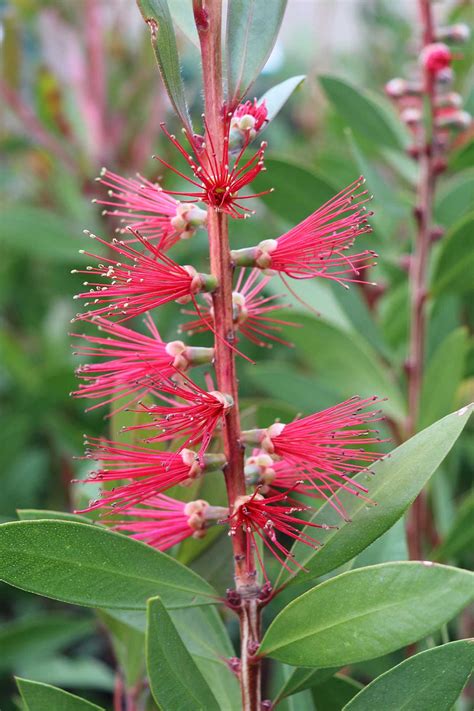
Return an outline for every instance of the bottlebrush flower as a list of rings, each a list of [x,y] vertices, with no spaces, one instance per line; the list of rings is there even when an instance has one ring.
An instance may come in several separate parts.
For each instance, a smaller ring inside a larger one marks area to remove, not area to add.
[[[146,442],[174,440],[179,437],[186,438],[181,448],[200,442],[199,457],[203,454],[209,443],[217,426],[219,425],[233,403],[231,396],[217,391],[205,391],[183,374],[179,374],[181,382],[168,379],[152,380],[154,391],[159,393],[160,397],[168,403],[167,405],[142,406],[142,411],[148,413],[152,419],[152,423],[144,423],[126,428],[126,431],[155,428],[159,430],[159,434],[146,439]],[[178,402],[183,400],[185,404]]]
[[[94,307],[83,314],[77,314],[76,319],[87,319],[94,315],[121,316],[120,321],[124,321],[171,301],[186,303],[194,299],[196,293],[215,290],[217,283],[214,276],[199,273],[191,266],[180,266],[138,233],[133,233],[145,249],[143,253],[115,238],[110,244],[90,232],[85,233],[118,255],[117,259],[92,254],[83,250],[80,251],[99,261],[97,267],[89,267],[85,270],[73,270],[73,273],[80,273],[102,277],[110,281],[109,285],[105,282],[84,282],[84,285],[90,287],[89,291],[76,295],[74,299],[91,299],[84,305]]]
[[[264,498],[257,488],[252,495],[239,497],[236,501],[232,512],[226,521],[230,527],[230,535],[235,535],[240,527],[246,533],[246,549],[247,565],[251,570],[254,550],[258,558],[262,570],[267,580],[264,564],[256,545],[256,537],[260,538],[268,549],[287,571],[292,571],[292,565],[298,569],[302,568],[297,562],[291,559],[291,555],[288,549],[277,537],[277,532],[314,548],[319,545],[318,541],[307,534],[299,530],[298,526],[308,525],[317,529],[323,526],[313,523],[307,522],[296,517],[295,513],[309,510],[309,507],[290,499],[287,492],[280,493]]]
[[[158,184],[153,183],[139,174],[137,180],[124,178],[103,168],[100,177],[96,179],[109,189],[110,200],[95,199],[93,202],[106,206],[105,214],[119,217],[136,231],[151,240],[159,239],[157,247],[164,252],[181,239],[188,239],[193,236],[198,228],[206,225],[207,213],[196,205],[182,204],[165,192]],[[132,237],[125,242],[137,242],[136,238]]]
[[[229,145],[231,152],[240,149],[244,145],[255,139],[256,135],[264,126],[267,121],[268,112],[264,100],[259,105],[256,98],[253,102],[249,101],[239,105],[237,107],[233,113],[230,123]]]
[[[286,486],[300,480],[307,482],[322,497],[327,499],[341,488],[357,496],[367,494],[369,490],[349,477],[363,470],[380,457],[379,453],[365,450],[360,446],[377,444],[381,441],[376,430],[357,428],[382,419],[380,410],[363,411],[377,402],[377,398],[362,399],[357,396],[335,406],[287,424],[276,423],[264,430],[251,430],[242,433],[244,442],[257,444],[267,454],[276,459],[280,459],[282,463],[275,462],[273,470],[263,482],[275,486]],[[345,518],[345,512],[339,503],[336,496],[332,502],[333,507]]]
[[[147,543],[160,550],[165,550],[183,541],[187,538],[203,538],[210,523],[220,519],[227,514],[227,509],[211,506],[205,500],[197,500],[189,502],[182,502],[163,495],[158,495],[149,499],[143,507],[130,509],[125,512],[127,518],[114,522],[114,530],[131,533],[133,538]]]
[[[341,283],[355,281],[361,271],[374,265],[373,259],[375,252],[365,251],[352,255],[345,254],[358,236],[372,232],[366,220],[370,214],[366,212],[365,203],[370,199],[366,190],[358,192],[365,180],[361,177],[339,193],[299,224],[278,238],[263,241],[257,247],[235,250],[230,253],[236,266],[251,266],[283,273],[293,278],[300,279],[319,277],[331,279]]]
[[[195,187],[187,191],[167,191],[168,194],[190,198],[191,202],[199,201],[218,211],[224,212],[235,218],[245,218],[251,211],[242,204],[243,200],[257,197],[263,194],[241,195],[240,191],[254,179],[264,168],[264,152],[267,144],[263,142],[253,156],[244,162],[243,155],[248,144],[247,139],[232,163],[230,156],[229,133],[232,114],[228,114],[223,119],[225,123],[223,148],[218,151],[209,134],[209,145],[192,136],[183,128],[184,134],[191,148],[192,153],[186,150],[162,124],[163,131],[185,159],[194,174],[194,179],[184,174],[159,157],[156,158],[166,167]]]
[[[292,344],[282,339],[278,335],[282,326],[295,326],[299,325],[287,321],[274,318],[270,314],[274,311],[288,307],[288,303],[278,303],[279,295],[262,296],[261,293],[270,280],[270,276],[262,278],[260,270],[254,269],[247,276],[245,270],[241,270],[233,295],[233,312],[235,329],[254,344],[261,346],[272,347],[268,340],[291,346]],[[207,298],[207,308],[201,309],[198,317],[186,323],[180,327],[180,331],[192,334],[213,329],[213,311],[211,298]],[[184,310],[183,313],[190,315],[196,315],[194,311]]]
[[[420,61],[423,67],[431,74],[436,74],[444,69],[450,67],[453,57],[450,48],[445,44],[441,42],[436,42],[425,46],[420,55]]]
[[[219,469],[225,462],[224,456],[219,454],[203,455],[200,462],[196,453],[188,449],[182,449],[180,453],[167,452],[141,446],[137,446],[96,438],[85,441],[87,446],[85,458],[99,462],[100,468],[89,476],[83,483],[107,483],[125,480],[129,482],[102,492],[100,498],[92,502],[83,512],[110,507],[124,509],[134,506],[159,493],[179,484],[186,485],[202,475],[206,471]]]
[[[149,314],[146,314],[145,323],[151,335],[147,335],[99,317],[88,320],[93,323],[107,336],[97,336],[86,334],[70,334],[79,340],[75,354],[84,357],[99,358],[103,361],[83,364],[75,371],[82,381],[77,390],[71,393],[74,397],[100,400],[85,411],[92,410],[123,398],[130,398],[134,401],[141,399],[150,389],[150,377],[164,377],[173,375],[178,370],[184,371],[191,365],[212,361],[214,353],[213,348],[189,348],[181,341],[164,342]]]

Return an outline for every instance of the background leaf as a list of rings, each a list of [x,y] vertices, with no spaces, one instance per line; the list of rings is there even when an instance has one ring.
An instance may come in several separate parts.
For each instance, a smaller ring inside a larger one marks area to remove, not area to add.
[[[159,707],[171,711],[180,711],[186,708],[207,711],[219,711],[219,707],[215,698],[201,674],[178,633],[160,599],[154,598],[148,601],[147,650],[147,662],[148,676],[152,693]]]
[[[267,90],[260,98],[257,102],[260,104],[265,101],[267,112],[267,123],[270,123],[276,116],[291,96],[302,84],[306,80],[306,75],[298,75],[293,77],[289,78]]]
[[[454,225],[452,229],[443,237],[433,276],[431,292],[437,295],[443,293],[459,293],[471,291],[474,287],[472,277],[474,269],[474,212]]]
[[[179,58],[171,14],[166,0],[137,0],[138,7],[150,29],[152,45],[164,84],[171,102],[186,129],[192,134],[192,127],[186,100],[184,86],[181,74]]]
[[[362,690],[344,707],[344,711],[376,711],[382,708],[386,711],[398,711],[403,708],[421,711],[450,711],[468,680],[474,665],[474,640],[460,640],[427,650],[409,658],[376,679]]]
[[[35,593],[74,604],[98,607],[144,609],[148,598],[158,591],[168,606],[177,607],[213,603],[213,589],[203,579],[168,556],[144,544],[101,527],[62,521],[23,521],[4,524],[0,527],[0,549],[1,555],[0,576],[5,582]]]
[[[270,3],[253,0],[233,0],[228,6],[226,41],[228,101],[232,107],[247,93],[263,67],[271,52],[276,41],[286,7],[286,0],[274,0]]]
[[[17,678],[16,681],[25,707],[25,711],[64,711],[105,711],[102,708],[86,700],[55,687],[43,683]]]
[[[466,606],[474,597],[474,574],[467,571],[431,563],[413,562],[398,562],[357,569],[332,578],[300,596],[281,611],[273,621],[265,634],[259,653],[273,657],[288,664],[321,667],[341,666],[380,656],[412,643],[434,632]]]

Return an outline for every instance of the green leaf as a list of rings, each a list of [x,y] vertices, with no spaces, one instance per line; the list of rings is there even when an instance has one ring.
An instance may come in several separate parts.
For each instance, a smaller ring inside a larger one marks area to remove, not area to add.
[[[474,181],[474,170],[471,169],[457,174],[437,191],[437,199],[435,207],[435,220],[441,225],[448,228],[455,224],[473,209]]]
[[[439,254],[434,271],[431,290],[432,295],[449,292],[455,292],[460,293],[470,291],[474,288],[472,276],[474,269],[474,213],[470,214],[455,224],[442,241]]]
[[[148,677],[152,694],[160,709],[168,711],[180,711],[187,708],[205,711],[219,711],[219,707],[215,698],[183,642],[159,597],[148,600],[148,619],[146,639]]]
[[[460,640],[427,650],[409,658],[380,676],[362,690],[344,707],[344,711],[377,711],[382,708],[386,711],[399,711],[404,708],[413,711],[450,711],[468,680],[474,665],[474,640]]]
[[[474,490],[466,496],[457,510],[455,519],[444,540],[433,552],[430,557],[432,557],[436,560],[444,560],[458,556],[465,551],[474,550],[474,527],[472,523],[474,520]]]
[[[391,528],[367,547],[356,557],[353,567],[363,567],[376,564],[394,561],[400,561],[409,559],[406,537],[406,528],[404,519],[400,518]]]
[[[138,7],[151,32],[151,41],[155,55],[165,87],[171,102],[177,114],[188,131],[192,134],[192,127],[186,100],[184,86],[180,70],[179,58],[171,14],[166,0],[137,0]]]
[[[227,87],[228,103],[232,107],[240,101],[247,93],[265,64],[274,46],[282,21],[286,6],[287,0],[272,0],[272,2],[261,2],[257,0],[233,0],[228,6],[226,46],[227,58]]]
[[[387,117],[386,111],[381,108],[378,103],[364,91],[337,77],[326,75],[319,77],[320,84],[327,97],[339,114],[349,127],[372,143],[381,146],[400,147],[400,138],[392,123]]]
[[[259,653],[273,657],[288,664],[321,667],[342,666],[382,656],[431,634],[462,610],[474,596],[474,574],[464,570],[427,562],[397,562],[356,569],[330,579],[295,599],[277,615],[266,632]]]
[[[159,592],[165,604],[175,608],[214,603],[212,587],[203,579],[168,556],[140,542],[98,526],[61,521],[42,520],[14,522],[0,525],[0,579],[24,590],[74,604],[96,607],[132,609],[145,609],[147,598]]]
[[[133,687],[144,675],[144,666],[145,668],[144,656],[145,640],[144,631],[137,629],[123,620],[118,618],[106,610],[97,610],[96,613],[109,632],[114,652],[115,657],[124,675],[124,680],[127,688]]]
[[[113,670],[97,658],[90,656],[73,657],[62,655],[56,655],[52,657],[40,657],[21,664],[18,669],[18,673],[24,678],[56,686],[76,689],[80,688],[111,692],[115,685],[115,675]]]
[[[318,540],[324,545],[315,550],[297,541],[292,549],[295,559],[307,570],[298,573],[293,580],[301,581],[321,576],[350,560],[395,524],[413,501],[450,450],[469,419],[471,408],[462,408],[427,428],[394,450],[389,456],[375,463],[371,469],[375,476],[362,472],[353,478],[369,489],[368,495],[377,505],[371,506],[359,498],[344,492],[338,492],[338,499],[345,509],[350,522],[344,522],[328,502],[322,505],[311,517],[311,521],[337,526],[339,530],[331,529],[318,531]],[[314,528],[306,528],[305,533],[314,536]]]
[[[60,613],[49,613],[43,612],[41,616],[37,616],[17,619],[0,626],[0,648],[2,652],[0,659],[0,670],[17,669],[19,665],[35,659],[50,655],[94,631],[90,620]]]
[[[82,515],[72,513],[38,509],[18,509],[17,513],[19,520],[43,520],[47,519],[68,521],[92,525],[94,521]]]
[[[290,677],[285,682],[278,693],[274,701],[274,706],[281,699],[298,693],[306,689],[314,687],[327,680],[333,676],[339,667],[324,669],[318,669],[298,667],[293,670]]]
[[[468,334],[466,328],[458,328],[448,335],[438,348],[430,360],[424,373],[421,398],[419,425],[420,429],[429,425],[441,417],[452,408],[457,390],[464,372],[464,366],[468,345]]]
[[[34,682],[26,679],[16,678],[16,682],[24,704],[25,711],[104,711],[104,709],[86,700],[50,685],[39,682]]]
[[[271,88],[258,100],[258,103],[265,101],[267,112],[267,122],[270,123],[280,111],[291,96],[302,84],[306,80],[306,75],[298,75],[285,80]]]
[[[83,256],[78,254],[78,250],[84,246],[83,241],[80,237],[80,230],[68,220],[48,210],[29,206],[11,207],[6,207],[0,210],[0,220],[2,227],[0,231],[0,244],[5,248],[26,256],[44,260],[58,264],[68,264],[84,260]]]
[[[359,692],[363,685],[359,682],[343,674],[337,674],[333,677],[325,681],[312,690],[313,699],[315,703],[317,711],[338,711]]]
[[[392,374],[368,343],[358,334],[345,332],[320,319],[289,312],[282,312],[280,318],[302,324],[302,328],[284,327],[283,336],[294,343],[299,353],[322,380],[323,384],[331,384],[343,399],[354,395],[354,383],[357,383],[357,393],[363,397],[377,396],[389,398],[384,405],[384,412],[398,420],[403,418],[405,410],[403,397]],[[319,409],[316,402],[314,409]]]
[[[323,178],[310,170],[285,159],[272,157],[265,160],[266,172],[260,173],[252,183],[252,187],[257,193],[274,188],[274,193],[262,195],[261,200],[276,214],[291,224],[301,221],[336,194],[338,190]],[[278,236],[269,233],[268,237],[274,237]]]
[[[171,15],[175,24],[183,33],[191,43],[199,49],[200,47],[199,37],[197,31],[194,19],[194,15],[192,5],[192,0],[170,0],[168,2]]]

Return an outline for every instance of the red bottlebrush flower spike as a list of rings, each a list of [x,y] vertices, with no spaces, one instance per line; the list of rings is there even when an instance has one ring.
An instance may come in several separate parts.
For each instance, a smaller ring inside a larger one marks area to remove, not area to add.
[[[362,177],[346,188],[299,224],[278,238],[263,241],[256,247],[231,251],[232,259],[237,266],[251,266],[283,273],[293,278],[300,279],[319,277],[335,280],[341,283],[357,281],[361,271],[375,265],[372,258],[377,255],[372,251],[366,251],[352,255],[345,254],[358,236],[372,232],[366,220],[370,214],[366,212],[365,204],[370,198],[366,191],[358,192],[365,181]]]
[[[98,181],[109,189],[110,200],[93,200],[98,204],[106,206],[105,214],[119,217],[128,224],[132,220],[130,226],[144,236],[151,240],[159,239],[157,247],[164,252],[181,239],[187,239],[193,236],[197,228],[205,226],[207,218],[207,212],[194,205],[184,205],[162,190],[160,186],[139,175],[138,180],[132,179],[126,179],[104,168]],[[124,242],[135,242],[138,240],[132,237]]]
[[[300,419],[288,424],[276,423],[265,430],[251,430],[243,435],[245,441],[259,443],[265,453],[282,460],[269,467],[268,477],[264,480],[266,484],[283,487],[293,483],[297,480],[305,480],[323,499],[328,499],[341,488],[357,496],[367,494],[368,490],[350,477],[366,468],[380,457],[380,453],[363,450],[360,445],[368,445],[377,444],[381,441],[376,430],[356,428],[383,419],[379,410],[364,412],[365,408],[372,406],[377,402],[377,398],[365,399],[354,397],[338,405]],[[347,517],[336,496],[331,502],[333,506],[342,516]]]
[[[100,498],[92,502],[84,511],[110,507],[124,509],[137,505],[154,495],[179,484],[187,485],[210,469],[217,469],[225,463],[223,455],[215,454],[205,455],[200,462],[196,453],[188,449],[184,449],[178,454],[140,446],[136,446],[102,439],[92,438],[86,442],[87,447],[85,457],[100,463],[100,468],[89,476],[83,483],[106,483],[126,480],[130,482],[102,492]]]
[[[200,143],[183,128],[184,133],[192,149],[192,155],[178,142],[175,136],[169,133],[163,124],[163,130],[173,144],[183,156],[193,172],[195,179],[185,175],[157,156],[159,161],[176,174],[188,181],[195,188],[188,191],[167,191],[169,194],[186,197],[193,201],[199,201],[203,202],[215,210],[224,212],[235,218],[242,218],[248,216],[251,211],[242,204],[243,200],[257,197],[263,194],[241,195],[240,191],[252,181],[264,168],[263,160],[266,143],[262,143],[260,147],[252,157],[244,162],[243,155],[250,139],[247,139],[231,165],[229,142],[229,133],[231,114],[223,118],[226,124],[224,143],[221,154],[219,156],[210,136],[208,146],[205,142]]]
[[[270,280],[270,276],[262,278],[260,270],[254,269],[246,276],[245,270],[241,270],[233,295],[234,322],[236,330],[253,343],[260,346],[271,347],[267,341],[273,341],[290,346],[293,345],[277,336],[283,326],[298,326],[298,324],[274,318],[270,315],[273,311],[289,307],[288,303],[278,303],[279,295],[262,296],[261,293]],[[211,330],[213,326],[213,312],[211,300],[207,298],[207,309],[201,311],[199,317],[181,326],[180,330],[191,334]],[[190,315],[195,313],[186,309],[183,313]]]
[[[137,401],[152,389],[150,385],[150,377],[167,377],[175,374],[177,369],[183,371],[195,363],[211,362],[214,354],[213,348],[189,348],[181,341],[164,342],[149,314],[146,314],[145,322],[151,336],[140,333],[124,326],[98,317],[89,320],[108,336],[94,336],[86,334],[70,334],[80,340],[75,353],[80,356],[105,359],[101,362],[88,363],[80,366],[76,372],[83,382],[75,392],[71,393],[74,397],[96,399],[101,401],[90,407],[86,411],[109,404],[119,399],[132,397],[132,401]]]
[[[213,291],[218,283],[212,275],[199,274],[192,266],[180,266],[138,233],[133,233],[145,249],[144,254],[133,247],[115,239],[110,244],[95,235],[85,232],[118,255],[116,259],[92,254],[83,250],[80,251],[99,261],[98,267],[90,267],[86,270],[74,270],[72,272],[98,276],[111,281],[109,285],[105,282],[83,282],[91,290],[76,295],[74,299],[90,299],[85,305],[94,307],[83,314],[78,314],[77,319],[88,319],[94,315],[121,316],[119,322],[135,317],[170,301],[186,303],[194,299],[195,294],[201,291]]]
[[[153,422],[130,427],[125,430],[130,431],[155,427],[161,432],[155,436],[147,438],[146,442],[173,440],[180,437],[186,438],[181,448],[200,442],[199,457],[201,458],[211,439],[216,428],[220,423],[233,403],[231,396],[216,391],[206,392],[183,374],[180,374],[181,383],[168,379],[153,381],[154,392],[159,391],[160,396],[170,404],[164,405],[143,406],[142,411],[146,412],[153,418]],[[183,400],[186,405],[179,402],[174,399]]]
[[[164,495],[159,495],[149,499],[144,507],[130,509],[126,511],[127,518],[114,522],[114,530],[130,533],[133,538],[147,543],[160,550],[165,550],[189,538],[201,538],[205,536],[208,522],[216,519],[216,512],[220,516],[225,514],[228,510],[210,506],[205,500],[197,500],[186,503],[176,500]]]
[[[230,535],[235,535],[240,527],[246,534],[247,550],[247,565],[251,569],[254,550],[256,552],[261,568],[267,580],[263,561],[255,544],[257,536],[287,571],[292,571],[291,562],[291,555],[287,547],[277,539],[277,532],[314,548],[319,546],[319,542],[297,528],[306,525],[317,528],[322,526],[299,519],[293,514],[309,510],[309,507],[288,498],[288,492],[280,493],[264,498],[257,488],[252,495],[239,497],[236,501],[232,512],[226,521],[230,527]],[[295,568],[303,569],[296,561],[292,561]]]

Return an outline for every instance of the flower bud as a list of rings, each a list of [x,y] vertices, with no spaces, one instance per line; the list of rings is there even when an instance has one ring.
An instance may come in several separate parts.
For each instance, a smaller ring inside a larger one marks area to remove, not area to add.
[[[420,82],[408,81],[402,78],[394,78],[385,84],[385,91],[388,96],[393,99],[400,99],[409,96],[420,96],[422,89]]]
[[[466,43],[470,38],[470,29],[468,25],[464,23],[457,23],[449,26],[438,28],[436,32],[436,39],[438,40],[449,41],[457,43]]]
[[[452,54],[450,48],[445,44],[441,42],[437,42],[425,46],[420,55],[420,61],[423,67],[431,74],[435,74],[444,69],[450,67],[452,60]]]
[[[472,120],[471,115],[466,111],[462,111],[455,109],[444,109],[436,113],[434,121],[436,128],[448,128],[454,130],[465,130],[470,127]]]
[[[409,126],[413,127],[420,124],[422,120],[422,112],[420,109],[413,107],[408,107],[401,112],[400,115],[401,120]]]

